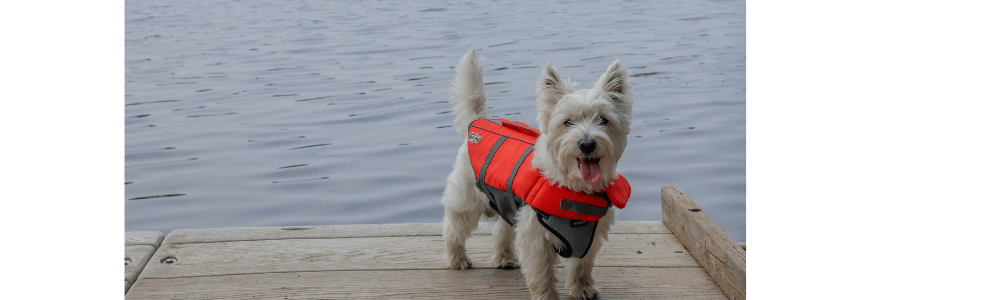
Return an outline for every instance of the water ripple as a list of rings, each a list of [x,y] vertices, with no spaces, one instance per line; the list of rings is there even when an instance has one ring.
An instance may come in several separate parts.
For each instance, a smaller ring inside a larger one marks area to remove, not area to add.
[[[176,102],[179,100],[160,100],[158,101],[139,102],[133,103],[125,104],[125,106],[130,106],[146,104],[159,103],[163,103]]]
[[[307,148],[316,147],[327,146],[332,144],[326,143],[324,144],[320,144],[305,146],[288,149],[289,150],[294,150]]]
[[[157,195],[149,196],[139,197],[128,199],[129,200],[141,200],[158,198],[175,197],[181,196],[185,196],[187,194],[168,194],[164,195]]]
[[[215,114],[196,115],[187,116],[187,118],[208,117],[215,116],[234,115],[238,113],[232,112],[231,113]]]

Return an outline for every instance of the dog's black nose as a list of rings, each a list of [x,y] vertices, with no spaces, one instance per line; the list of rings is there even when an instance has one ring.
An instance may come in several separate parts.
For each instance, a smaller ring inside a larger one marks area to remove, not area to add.
[[[595,140],[590,138],[586,138],[588,139],[581,139],[578,143],[578,147],[583,154],[586,155],[590,155],[595,150],[597,145]]]

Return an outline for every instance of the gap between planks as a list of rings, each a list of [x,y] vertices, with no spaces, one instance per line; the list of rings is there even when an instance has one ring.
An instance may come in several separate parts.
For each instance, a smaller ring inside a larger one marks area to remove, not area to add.
[[[429,236],[442,236],[442,223],[413,223],[411,224],[374,224],[268,227],[250,227],[199,229],[185,229],[173,231],[163,240],[163,244],[183,244],[270,240],[304,239],[360,238],[383,237]],[[672,234],[668,228],[659,221],[620,221],[612,226],[611,234],[634,233],[657,234]],[[480,222],[478,228],[472,232],[472,236],[490,236],[493,222]]]
[[[149,231],[137,231],[135,232],[125,232],[124,237],[124,258],[125,262],[124,271],[125,288],[124,292],[127,294],[131,286],[138,278],[138,277],[165,237],[161,232]]]

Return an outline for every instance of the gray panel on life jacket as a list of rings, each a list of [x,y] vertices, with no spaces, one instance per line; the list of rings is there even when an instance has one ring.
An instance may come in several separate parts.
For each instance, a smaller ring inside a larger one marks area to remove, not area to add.
[[[574,258],[582,258],[587,254],[592,244],[598,221],[589,221],[573,220],[552,215],[547,214],[538,209],[532,207],[537,213],[539,222],[554,235],[562,241],[564,248],[554,250],[563,258],[573,257]]]
[[[505,221],[512,226],[516,225],[516,213],[525,203],[521,198],[508,192],[500,190],[479,181],[475,182],[479,189],[486,195],[489,200],[489,207],[495,212]]]

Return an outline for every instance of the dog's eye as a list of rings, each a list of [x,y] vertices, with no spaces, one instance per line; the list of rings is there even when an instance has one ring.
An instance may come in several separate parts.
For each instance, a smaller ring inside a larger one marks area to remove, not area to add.
[[[566,120],[564,123],[564,125],[568,127],[573,125],[574,123],[570,120]]]
[[[604,125],[608,124],[609,121],[606,118],[602,117],[600,119],[600,125]]]

